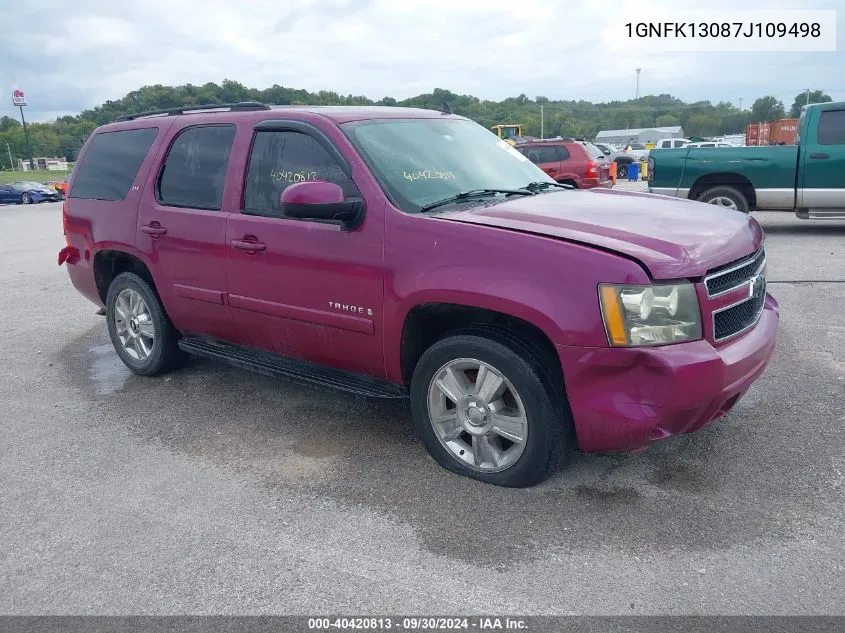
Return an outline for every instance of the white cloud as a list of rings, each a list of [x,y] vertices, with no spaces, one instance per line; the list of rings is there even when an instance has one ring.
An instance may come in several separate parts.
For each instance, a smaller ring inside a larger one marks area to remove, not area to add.
[[[7,24],[46,24],[44,29],[4,29],[0,37],[0,89],[23,88],[28,95],[30,119],[43,119],[57,112],[76,111],[118,98],[142,85],[220,82],[225,77],[259,89],[275,84],[296,88],[404,98],[439,87],[496,100],[520,94],[597,101],[632,98],[635,86],[635,67],[642,67],[641,94],[670,93],[686,100],[736,101],[742,96],[747,107],[756,96],[773,93],[789,105],[797,92],[807,87],[824,89],[837,99],[845,99],[845,82],[840,71],[845,53],[649,53],[634,45],[607,44],[605,30],[621,10],[636,18],[636,3],[566,2],[543,0],[300,0],[292,3],[264,0],[181,2],[162,0],[123,4],[107,0],[91,0],[60,11],[48,0],[32,0],[8,6],[3,13]],[[656,0],[649,5],[667,11],[701,8],[699,2]],[[802,8],[837,8],[838,0],[804,0]],[[790,8],[791,3],[769,0],[756,3],[759,8]],[[735,1],[711,0],[707,6],[716,10],[736,7]],[[0,113],[14,113],[4,101],[0,101]],[[837,30],[842,45],[844,28]]]

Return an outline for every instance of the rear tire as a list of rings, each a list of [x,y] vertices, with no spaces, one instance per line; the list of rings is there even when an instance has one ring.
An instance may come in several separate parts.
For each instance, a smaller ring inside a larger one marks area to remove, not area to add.
[[[567,409],[537,354],[519,340],[501,334],[473,331],[453,335],[438,341],[424,352],[414,370],[410,388],[412,418],[417,435],[432,457],[445,469],[490,484],[508,487],[528,487],[545,480],[559,464],[570,435],[563,431],[571,424]]]
[[[106,313],[109,335],[119,357],[134,374],[145,376],[153,376],[165,373],[182,365],[188,356],[178,346],[179,334],[165,313],[156,294],[145,280],[133,273],[126,272],[117,275],[109,287],[106,300]]]
[[[733,209],[747,214],[750,210],[748,202],[743,193],[739,190],[733,187],[727,186],[716,186],[707,189],[700,194],[696,200],[728,209]]]
[[[617,162],[617,179],[626,179],[628,175],[628,168],[629,162]]]

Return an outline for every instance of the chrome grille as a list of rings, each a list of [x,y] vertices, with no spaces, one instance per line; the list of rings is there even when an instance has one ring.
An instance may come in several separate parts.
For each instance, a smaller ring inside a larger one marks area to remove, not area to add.
[[[748,282],[762,271],[766,261],[764,249],[762,249],[745,258],[711,270],[705,278],[705,283],[709,297],[715,297],[739,288]]]
[[[766,294],[766,278],[760,275],[752,279],[749,285],[749,297],[733,305],[713,312],[713,324],[714,340],[719,341],[734,336],[754,326],[760,318],[764,307]]]

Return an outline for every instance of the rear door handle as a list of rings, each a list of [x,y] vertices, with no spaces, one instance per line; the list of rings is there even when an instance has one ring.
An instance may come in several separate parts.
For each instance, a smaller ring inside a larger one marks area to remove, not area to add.
[[[831,156],[827,153],[811,153],[809,156],[810,159],[827,159]]]
[[[154,240],[166,234],[168,229],[160,225],[157,221],[153,221],[149,223],[151,224],[141,226],[140,229],[143,232],[150,235]]]
[[[235,239],[230,241],[232,245],[236,249],[251,253],[255,253],[266,249],[266,244],[255,239]]]

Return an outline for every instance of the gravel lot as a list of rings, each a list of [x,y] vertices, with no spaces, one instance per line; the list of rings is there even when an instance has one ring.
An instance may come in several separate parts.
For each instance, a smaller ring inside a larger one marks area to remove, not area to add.
[[[635,455],[579,455],[547,484],[528,490],[505,490],[454,476],[437,467],[414,438],[405,406],[316,391],[198,359],[181,372],[151,380],[131,376],[112,351],[103,318],[74,289],[55,259],[62,242],[59,204],[0,208],[3,371],[0,375],[0,559],[0,612],[20,614],[322,613],[612,614],[845,614],[844,493],[845,479],[845,224],[801,222],[789,214],[758,213],[768,236],[770,290],[781,303],[782,324],[773,365],[728,417],[696,435],[673,439]]]

